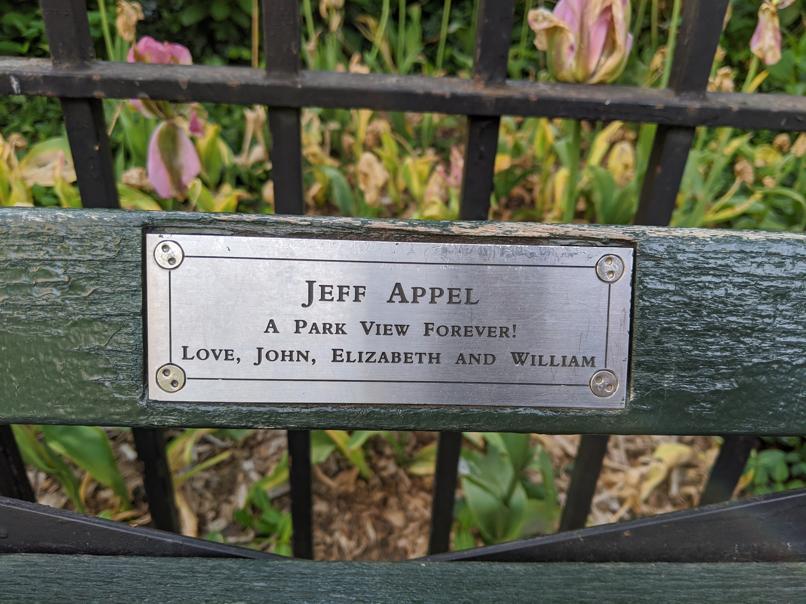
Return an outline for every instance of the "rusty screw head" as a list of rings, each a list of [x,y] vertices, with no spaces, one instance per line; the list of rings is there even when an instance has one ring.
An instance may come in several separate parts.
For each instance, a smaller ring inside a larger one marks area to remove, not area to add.
[[[157,264],[164,269],[171,270],[177,268],[182,263],[184,256],[183,250],[179,244],[174,241],[166,240],[168,241],[160,241],[156,246],[154,252],[154,257]]]
[[[596,273],[599,279],[607,283],[612,283],[617,281],[623,275],[625,267],[623,260],[620,257],[613,254],[608,254],[599,259],[596,265]]]
[[[179,391],[184,387],[186,380],[185,371],[180,367],[173,364],[164,364],[157,371],[156,378],[156,382],[161,389],[169,393],[173,393]]]
[[[593,375],[589,383],[592,393],[599,397],[606,398],[612,396],[618,388],[618,379],[612,371],[608,370],[600,370]]]

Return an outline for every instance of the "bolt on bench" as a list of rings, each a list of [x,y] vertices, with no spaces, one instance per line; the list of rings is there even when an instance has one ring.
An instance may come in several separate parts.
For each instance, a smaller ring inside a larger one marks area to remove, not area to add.
[[[540,84],[504,80],[514,2],[480,1],[474,80],[303,72],[299,67],[298,7],[293,1],[263,0],[267,70],[105,63],[93,58],[84,0],[41,0],[54,60],[0,58],[0,93],[60,97],[85,210],[0,209],[0,369],[4,378],[0,406],[0,599],[182,599],[190,586],[210,600],[249,600],[270,585],[279,599],[476,600],[534,595],[577,599],[674,597],[797,599],[806,596],[806,491],[797,491],[726,504],[755,436],[806,433],[806,235],[671,229],[667,225],[697,125],[806,131],[806,100],[796,97],[706,93],[705,86],[728,0],[686,2],[668,90]],[[115,211],[117,194],[100,98],[137,98],[269,105],[277,214],[273,217]],[[308,105],[465,114],[468,126],[460,223],[303,217],[299,109]],[[475,222],[488,216],[499,121],[502,114],[655,122],[659,125],[634,227]],[[429,559],[405,563],[316,563],[312,558],[310,429],[440,430]],[[161,428],[185,426],[287,428],[290,457],[294,560],[179,536]],[[448,552],[462,430],[583,434],[559,534],[460,552]],[[8,425],[12,422],[132,426],[156,530],[135,528],[36,505]],[[725,436],[725,444],[702,498],[703,508],[613,525],[583,529],[609,434],[708,434]],[[237,323],[205,315],[202,300],[224,301],[238,291]]]

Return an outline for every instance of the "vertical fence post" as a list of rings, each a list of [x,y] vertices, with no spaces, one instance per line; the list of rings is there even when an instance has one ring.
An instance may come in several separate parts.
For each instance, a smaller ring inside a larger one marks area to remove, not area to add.
[[[181,527],[175,502],[172,477],[166,453],[165,433],[161,429],[139,428],[132,430],[138,457],[143,465],[143,480],[152,522],[155,528],[180,533]]]
[[[275,212],[279,214],[304,214],[302,178],[301,122],[299,109],[283,107],[270,107],[268,111],[269,125],[272,141],[271,155],[275,205]],[[313,553],[311,468],[310,453],[310,432],[305,430],[288,430],[287,435],[289,453],[292,525],[292,550],[295,557],[312,559]],[[267,73],[280,74],[291,79],[298,79],[300,68],[300,20],[298,3],[294,0],[262,0],[264,40]]]
[[[102,102],[93,98],[60,98],[83,207],[88,208],[117,208],[119,204],[111,152],[107,135]],[[58,66],[82,67],[95,59],[87,14],[86,0],[40,0],[53,63]],[[160,527],[174,530],[178,528],[177,517],[172,487],[155,478],[167,476],[170,482],[170,471],[165,460],[164,438],[156,439],[152,433],[138,434],[139,429],[134,428],[135,443],[148,443],[148,447],[161,447],[161,450],[137,450],[145,467],[145,487],[153,517]]]
[[[464,220],[487,220],[490,207],[490,199],[493,189],[494,167],[498,141],[500,116],[477,116],[469,115],[468,119],[462,183],[460,218]],[[514,0],[480,0],[477,14],[474,77],[484,83],[502,82],[506,79],[508,54],[512,35],[514,11]],[[439,436],[438,453],[433,492],[429,553],[434,554],[448,551],[449,547],[462,436],[462,432],[442,432]]]
[[[8,497],[30,501],[35,501],[35,495],[27,475],[23,461],[10,425],[0,425],[0,496]]]
[[[494,167],[498,141],[500,116],[470,116],[468,118],[461,195],[460,218],[466,220],[487,220],[489,212],[490,199],[493,189]],[[474,78],[484,83],[495,83],[502,82],[506,79],[508,55],[512,34],[514,11],[514,0],[480,0],[477,15]]]
[[[270,107],[268,113],[269,124],[272,141],[271,157],[274,188],[275,210],[278,214],[304,214],[304,205],[302,183],[302,166],[300,110],[296,108]],[[266,66],[267,73],[284,76],[292,80],[298,78],[300,69],[300,20],[298,3],[294,0],[262,0]]]
[[[572,475],[563,509],[559,527],[560,531],[574,530],[584,528],[587,520],[609,440],[608,435],[584,435],[581,439],[575,458]]]
[[[681,23],[670,75],[670,86],[676,93],[704,94],[706,89],[729,0],[698,0],[684,3]],[[695,132],[694,127],[658,126],[642,187],[634,224],[666,226],[671,218]],[[570,485],[566,506],[573,506],[572,512],[564,512],[560,530],[569,530],[584,527],[599,475],[579,474],[575,471]],[[606,451],[607,436],[582,435],[580,451],[589,451],[586,466],[600,468]],[[597,463],[593,456],[597,454],[602,457]]]
[[[730,500],[746,465],[748,459],[753,449],[757,446],[758,438],[753,436],[725,436],[718,456],[714,463],[700,498],[699,505],[707,505]]]
[[[670,75],[670,88],[678,93],[703,95],[706,91],[729,0],[701,0],[684,2],[682,19]],[[690,149],[696,130],[688,127],[658,126],[643,184],[635,224],[665,226],[671,218]]]
[[[61,103],[69,142],[76,171],[79,189],[84,207],[118,207],[118,198],[116,184],[103,110],[102,101],[93,98],[79,99],[61,98]],[[93,44],[90,34],[85,0],[40,0],[53,63],[58,66],[80,67],[94,60]]]

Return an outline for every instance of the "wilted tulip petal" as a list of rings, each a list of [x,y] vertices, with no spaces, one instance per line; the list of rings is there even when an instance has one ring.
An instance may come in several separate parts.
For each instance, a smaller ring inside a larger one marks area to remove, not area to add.
[[[773,65],[780,61],[781,57],[781,49],[782,39],[779,20],[776,6],[769,2],[764,2],[759,9],[757,26],[751,40],[750,46],[752,53],[760,59],[767,65]]]
[[[545,9],[535,9],[529,12],[528,21],[530,27],[535,33],[535,45],[540,50],[548,52],[548,68],[553,77],[560,81],[575,81],[574,71],[576,48],[576,41],[574,32],[566,21],[555,14]],[[564,3],[562,0],[555,9],[556,13]]]
[[[144,14],[141,6],[138,2],[126,0],[118,0],[116,5],[117,11],[115,24],[118,35],[124,40],[128,42],[133,42],[135,38],[137,23],[144,19]]]
[[[529,12],[528,21],[531,28],[536,33],[535,43],[538,49],[548,52],[548,67],[553,77],[560,81],[586,83],[610,82],[616,79],[624,69],[632,44],[629,32],[630,0],[560,0],[552,12],[545,9],[535,9]]]
[[[196,149],[188,136],[178,125],[171,121],[167,121],[160,124],[153,132],[149,144],[147,162],[148,179],[158,194],[163,198],[183,198],[190,182],[196,178],[201,170],[200,162]]]
[[[149,36],[144,36],[130,49],[127,57],[128,63],[169,64],[175,64],[188,65],[192,64],[192,56],[187,48],[179,44],[158,41]],[[156,117],[166,119],[174,115],[170,108],[170,104],[163,101],[133,99],[129,101],[132,108],[149,118]]]

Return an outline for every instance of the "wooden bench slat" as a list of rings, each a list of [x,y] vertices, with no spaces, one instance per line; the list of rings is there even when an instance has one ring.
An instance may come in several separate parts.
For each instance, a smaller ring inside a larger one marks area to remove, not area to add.
[[[261,602],[270,601],[339,602],[346,601],[399,602],[612,601],[714,602],[797,601],[806,597],[806,563],[721,563],[717,564],[635,563],[609,564],[564,563],[509,564],[473,562],[451,563],[382,563],[243,560],[42,555],[14,555],[0,556],[0,574],[3,578],[0,601],[46,601],[169,602],[176,601],[213,602]]]
[[[806,360],[806,238],[803,234],[513,223],[434,223],[323,218],[8,208],[0,210],[0,370],[0,422],[37,422],[148,426],[242,426],[308,428],[363,428],[593,433],[720,434],[732,433],[797,434],[806,431]],[[624,410],[573,410],[538,408],[462,408],[367,405],[264,405],[149,403],[144,400],[142,247],[144,229],[248,235],[429,241],[634,245],[636,252],[633,337],[628,404]]]

